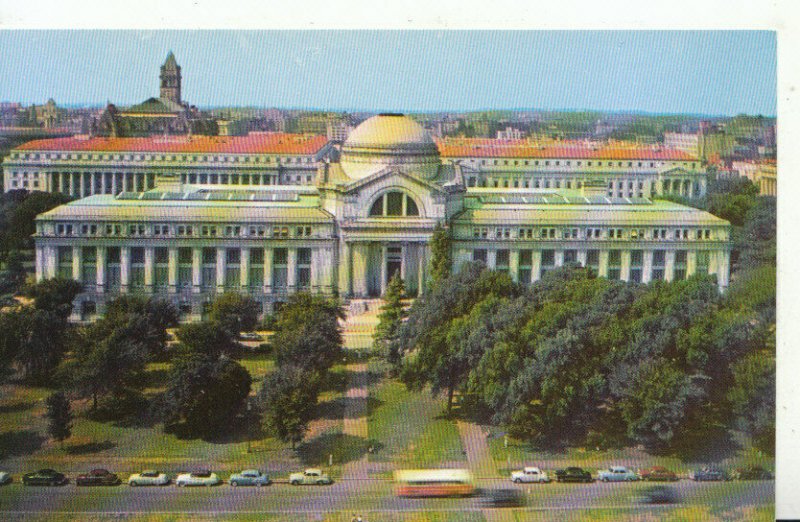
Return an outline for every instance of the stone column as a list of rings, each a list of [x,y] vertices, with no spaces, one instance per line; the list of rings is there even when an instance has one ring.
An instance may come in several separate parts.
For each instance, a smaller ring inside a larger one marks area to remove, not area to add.
[[[225,248],[217,247],[216,250],[216,289],[217,293],[224,293],[225,289],[226,255]]]
[[[577,255],[577,262],[582,265],[580,266],[587,267],[587,263],[588,255],[586,250],[578,250]]]
[[[100,173],[101,185],[101,192],[102,194],[106,194],[107,188],[106,177],[106,173],[102,172]]]
[[[388,250],[388,246],[384,244],[381,247],[381,295],[385,292],[388,286],[388,273],[387,268]]]
[[[649,283],[651,280],[653,261],[653,250],[644,250],[643,253],[642,278],[642,283]]]
[[[509,273],[511,278],[515,282],[519,280],[518,274],[519,270],[519,250],[515,249],[511,249],[509,253]]]
[[[340,296],[344,297],[350,295],[351,277],[350,278],[351,256],[351,247],[344,239],[339,240],[338,264],[337,262],[338,289]]]
[[[201,279],[202,257],[202,248],[192,248],[192,293],[201,293]]]
[[[357,243],[351,246],[352,250],[352,285],[353,295],[357,297],[364,297],[367,293],[367,283],[366,279],[367,269],[367,260],[369,244]]]
[[[38,282],[42,281],[45,277],[45,247],[38,245],[35,248],[35,259],[36,281]]]
[[[729,283],[730,261],[730,252],[726,250],[718,251],[718,276],[717,274],[718,281],[718,285],[721,291],[723,291],[728,288]]]
[[[174,247],[170,247],[168,250],[168,292],[172,294],[177,293],[178,267],[178,249]]]
[[[695,274],[697,267],[697,256],[696,251],[690,249],[687,253],[686,270],[687,278]]]
[[[420,243],[418,246],[418,295],[423,295],[425,292],[426,280],[425,276],[425,272],[427,265],[427,247],[426,243]]]
[[[621,250],[621,256],[620,279],[624,281],[630,281],[630,273],[631,257],[630,250]]]
[[[117,188],[117,174],[116,172],[112,172],[111,178],[112,194],[115,195],[118,193]]]
[[[264,294],[272,294],[273,270],[273,249],[267,247],[264,252]]]
[[[541,267],[541,250],[532,250],[531,254],[531,283],[540,279]]]
[[[152,292],[154,284],[154,247],[146,247],[144,250],[144,284],[146,292]]]
[[[120,289],[121,293],[127,293],[129,288],[130,280],[130,263],[131,259],[130,254],[130,247],[124,246],[120,248]]]
[[[599,255],[598,277],[608,277],[609,255],[609,250],[600,250]]]
[[[44,267],[45,278],[53,278],[56,276],[57,254],[57,248],[54,246],[46,246],[44,249],[45,254],[45,258]]]
[[[106,277],[105,270],[106,272],[107,258],[107,247],[103,246],[98,246],[96,249],[96,277],[97,293],[105,293]]]
[[[675,259],[675,251],[671,250],[667,250],[665,256],[665,262],[664,279],[667,281],[671,281],[674,279]]]
[[[487,266],[490,270],[494,270],[496,267],[496,250],[492,248],[491,248],[487,250]]]
[[[78,173],[79,187],[79,194],[81,199],[85,197],[85,186],[84,179],[85,173]]]
[[[555,251],[554,261],[555,263],[555,267],[560,267],[564,265],[564,251],[560,249],[556,250]]]
[[[249,294],[250,278],[249,279],[250,263],[250,248],[240,248],[240,283],[242,292]]]
[[[295,292],[297,285],[297,249],[292,247],[287,249],[287,287],[288,292]]]
[[[72,246],[72,277],[75,281],[82,282],[82,251],[81,247],[77,246]]]

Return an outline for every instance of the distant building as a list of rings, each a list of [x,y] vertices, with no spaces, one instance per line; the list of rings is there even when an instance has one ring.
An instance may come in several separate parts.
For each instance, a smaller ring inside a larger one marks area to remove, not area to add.
[[[777,196],[777,167],[774,161],[766,160],[760,161],[733,161],[730,169],[735,172],[741,177],[747,178],[758,187],[760,195]]]
[[[497,131],[497,140],[517,140],[521,139],[525,137],[525,133],[519,129],[509,126],[508,125],[505,129]]]
[[[701,151],[702,137],[700,133],[690,133],[664,132],[664,147],[679,150],[696,157],[701,157]]]
[[[181,81],[181,67],[177,64],[174,54],[170,51],[160,71],[160,90],[159,97],[152,97],[136,105],[121,109],[109,103],[106,110],[93,127],[92,134],[100,136],[115,137],[131,137],[138,136],[186,134],[217,135],[218,131],[217,123],[212,119],[204,117],[197,108],[182,101]]]

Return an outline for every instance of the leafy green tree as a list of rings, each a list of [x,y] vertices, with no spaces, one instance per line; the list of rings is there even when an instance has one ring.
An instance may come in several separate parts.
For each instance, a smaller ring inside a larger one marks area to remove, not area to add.
[[[66,396],[63,392],[59,391],[52,394],[47,398],[46,404],[47,408],[48,432],[53,439],[59,441],[63,449],[63,441],[71,436],[72,422],[72,413],[70,403]]]
[[[74,300],[82,290],[82,286],[79,282],[69,279],[54,278],[43,280],[27,288],[26,295],[34,300],[34,307],[38,310],[48,311],[54,313],[66,321],[72,311],[72,304]]]
[[[179,350],[187,354],[192,354],[203,355],[214,359],[224,354],[232,354],[235,350],[236,344],[227,330],[223,328],[215,322],[202,322],[182,325],[177,332],[177,337],[180,343]]]
[[[775,266],[776,262],[777,218],[777,211],[776,198],[763,196],[757,199],[757,203],[749,210],[745,218],[745,223],[738,238],[735,238],[735,246],[740,252],[739,261],[743,268],[753,268],[764,265]]]
[[[441,223],[437,223],[431,239],[431,253],[429,286],[433,287],[450,276],[452,269],[452,251],[450,230],[442,225]]]
[[[179,430],[190,436],[214,436],[222,433],[242,410],[250,391],[252,380],[246,369],[234,361],[223,357],[214,359],[204,356],[193,356],[176,362],[170,377],[170,383],[163,397],[163,415],[166,430]]]
[[[142,296],[127,295],[118,297],[107,304],[104,316],[88,328],[88,333],[93,342],[115,335],[121,338],[126,338],[144,345],[146,352],[153,357],[159,357],[165,354],[167,338],[166,328],[177,326],[178,322],[178,311],[172,303],[163,299],[155,298],[146,298]]]
[[[396,342],[403,322],[407,315],[403,301],[405,290],[404,283],[399,274],[395,274],[389,282],[382,307],[378,316],[379,320],[373,336],[375,344],[387,358],[394,368],[399,364],[399,354],[393,348],[397,346]]]
[[[775,449],[776,376],[776,362],[773,354],[763,353],[752,353],[737,362],[732,369],[734,383],[730,389],[728,395],[736,414],[742,419],[744,428],[752,436],[755,446],[773,456]]]
[[[339,320],[344,318],[344,313],[339,302],[325,297],[304,292],[300,292],[290,296],[286,304],[280,310],[274,334],[270,339],[270,344],[276,349],[277,363],[282,366],[290,364],[322,374],[342,357],[342,336]]]
[[[232,292],[227,292],[216,298],[212,303],[209,317],[210,321],[217,323],[228,332],[231,337],[237,338],[242,331],[250,331],[254,329],[258,321],[258,317],[260,310],[259,303],[249,296]]]
[[[11,250],[6,257],[6,270],[0,273],[0,294],[8,293],[15,294],[19,293],[23,288],[27,275],[23,263],[23,256],[18,250]]]
[[[52,385],[52,378],[66,351],[69,332],[65,318],[51,311],[26,307],[22,307],[22,312],[14,316],[19,323],[15,330],[20,336],[19,348],[16,355],[16,361],[26,381],[32,384],[47,386]]]
[[[318,374],[303,369],[293,365],[284,365],[279,370],[268,375],[264,378],[259,397],[264,415],[264,426],[274,430],[282,441],[291,443],[293,450],[303,438],[308,429],[309,422],[313,417],[317,404],[320,380]]]
[[[35,217],[40,214],[70,201],[69,197],[60,193],[42,192],[37,191],[24,194],[24,198],[9,206],[5,209],[7,222],[2,234],[0,247],[4,253],[13,250],[30,250],[33,246],[31,237],[35,230]]]
[[[28,325],[27,319],[30,313],[30,307],[17,306],[0,312],[0,351],[0,383],[11,373],[13,363],[16,359],[28,337],[27,329]]]

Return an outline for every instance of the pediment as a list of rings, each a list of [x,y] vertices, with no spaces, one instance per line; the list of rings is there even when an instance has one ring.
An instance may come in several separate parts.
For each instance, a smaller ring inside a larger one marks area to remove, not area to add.
[[[423,189],[428,192],[436,194],[443,194],[444,192],[441,186],[409,173],[395,167],[386,167],[364,178],[352,181],[344,186],[344,194],[358,192],[373,185],[379,184],[383,184],[392,178],[399,179]]]

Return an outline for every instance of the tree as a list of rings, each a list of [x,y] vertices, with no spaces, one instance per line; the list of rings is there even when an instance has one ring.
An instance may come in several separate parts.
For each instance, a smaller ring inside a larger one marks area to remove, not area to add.
[[[69,332],[66,322],[66,318],[52,311],[37,309],[30,307],[22,307],[15,317],[19,322],[16,331],[20,336],[16,360],[26,381],[34,384],[46,386],[52,384],[51,379],[55,370],[60,363],[66,351]]]
[[[23,263],[23,256],[18,250],[11,250],[6,257],[6,270],[0,274],[0,294],[8,293],[15,294],[19,292],[23,287],[27,275]]]
[[[215,299],[211,306],[210,315],[209,319],[218,324],[228,332],[231,337],[237,338],[240,332],[253,330],[257,324],[260,307],[258,302],[248,295],[244,295],[232,292],[228,292],[221,295]]]
[[[27,296],[34,299],[34,307],[38,310],[53,312],[66,321],[72,311],[72,304],[74,300],[82,290],[82,286],[79,282],[69,279],[54,278],[43,280],[29,287],[26,292]]]
[[[430,274],[429,287],[433,287],[449,277],[452,271],[452,263],[451,238],[449,229],[445,227],[440,223],[437,223],[431,239],[431,249],[432,255],[430,263]]]
[[[403,322],[407,315],[404,305],[402,301],[405,291],[404,282],[397,272],[389,282],[382,307],[378,316],[379,322],[375,330],[373,338],[376,345],[386,356],[388,361],[394,366],[398,365],[400,360],[399,353],[393,349],[396,345],[397,337]]]
[[[182,431],[188,436],[216,436],[229,426],[241,411],[249,394],[252,380],[246,369],[234,361],[223,357],[215,360],[205,356],[194,356],[177,361],[171,373],[170,384],[163,397],[163,415],[166,430],[173,430],[182,425]]]
[[[339,320],[344,318],[344,313],[339,302],[320,295],[315,295],[305,292],[301,292],[292,295],[279,313],[274,335],[270,339],[270,344],[276,349],[277,363],[282,366],[290,364],[322,374],[342,357],[342,338]]]
[[[279,371],[271,373],[264,378],[259,397],[264,415],[263,421],[265,426],[274,430],[282,441],[291,443],[293,449],[303,438],[308,428],[308,423],[313,417],[317,403],[320,379],[317,374],[293,365],[281,366]]]
[[[735,413],[742,419],[742,423],[747,432],[752,436],[755,446],[773,456],[775,451],[776,377],[776,362],[773,354],[765,353],[754,353],[743,358],[733,366],[732,371],[734,382],[728,394]]]
[[[28,193],[24,191],[15,196],[5,210],[7,223],[0,238],[0,248],[4,253],[13,250],[27,250],[33,247],[31,237],[35,230],[35,218],[40,214],[70,201],[69,197],[60,193],[42,192],[37,191]]]
[[[59,441],[63,449],[63,441],[71,436],[72,422],[72,415],[70,403],[64,393],[60,391],[52,394],[46,400],[48,424],[48,432],[53,439]]]
[[[235,349],[235,342],[230,336],[229,332],[216,323],[212,322],[202,322],[182,325],[177,332],[177,337],[180,343],[180,350],[185,353],[190,354],[203,355],[213,359],[217,358],[223,354],[232,354]]]
[[[89,329],[90,336],[95,341],[115,335],[135,341],[144,345],[148,354],[153,357],[159,357],[165,354],[167,338],[166,328],[177,326],[178,322],[178,311],[172,303],[163,299],[128,295],[118,297],[108,303],[103,318],[95,322]]]
[[[753,268],[763,265],[776,265],[777,215],[776,198],[763,196],[757,199],[757,203],[747,212],[744,225],[738,238],[735,238],[736,248],[741,251],[739,260],[741,265],[746,269]]]

